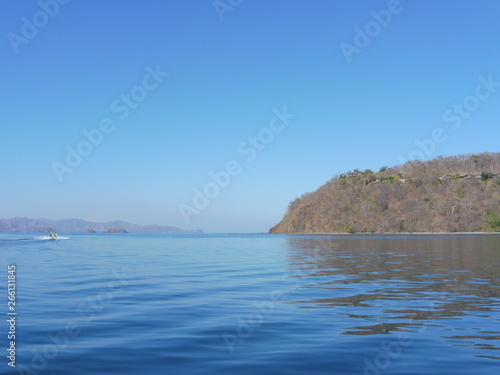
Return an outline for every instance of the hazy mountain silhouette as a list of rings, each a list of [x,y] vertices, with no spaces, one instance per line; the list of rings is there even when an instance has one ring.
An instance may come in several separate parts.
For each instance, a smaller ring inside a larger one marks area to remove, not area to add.
[[[122,221],[102,222],[102,223],[86,221],[81,219],[66,219],[60,220],[40,219],[18,218],[0,219],[0,232],[45,232],[53,230],[59,233],[99,232],[105,232],[113,228],[122,228],[130,233],[202,233],[202,229],[190,230],[185,230],[175,227],[170,226],[148,225],[138,225]]]

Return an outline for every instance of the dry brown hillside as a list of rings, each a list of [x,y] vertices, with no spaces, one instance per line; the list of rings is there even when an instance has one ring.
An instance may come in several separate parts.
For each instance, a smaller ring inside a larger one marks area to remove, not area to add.
[[[428,161],[412,161],[393,168],[382,167],[377,173],[370,170],[356,170],[334,177],[315,192],[305,194],[291,202],[282,222],[270,229],[270,233],[283,233],[354,232],[377,233],[412,232],[459,232],[500,231],[500,153],[481,153],[483,154],[441,157]]]

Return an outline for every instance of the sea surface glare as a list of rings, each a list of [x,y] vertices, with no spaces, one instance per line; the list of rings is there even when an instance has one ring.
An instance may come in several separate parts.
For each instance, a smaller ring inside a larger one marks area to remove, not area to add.
[[[500,235],[197,235],[76,234],[55,242],[32,235],[4,235],[0,236],[0,350],[0,374],[44,374],[161,374],[190,375],[213,374],[262,375],[295,374],[425,375],[500,374]],[[16,345],[15,368],[8,365],[9,339],[7,279],[9,265],[16,265]]]

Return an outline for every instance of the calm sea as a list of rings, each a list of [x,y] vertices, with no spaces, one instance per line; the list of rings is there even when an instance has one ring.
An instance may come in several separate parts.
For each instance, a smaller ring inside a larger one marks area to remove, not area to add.
[[[500,374],[500,235],[468,235],[142,235],[122,234],[118,235],[67,235],[68,239],[54,241],[23,235],[0,235],[0,350],[0,373],[13,374],[369,374]],[[16,287],[15,325],[8,322],[7,283],[9,265],[15,265]],[[15,368],[10,366],[8,333],[12,324],[15,331]]]

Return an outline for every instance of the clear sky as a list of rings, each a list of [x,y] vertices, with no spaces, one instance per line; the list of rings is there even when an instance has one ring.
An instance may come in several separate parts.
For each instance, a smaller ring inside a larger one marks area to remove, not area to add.
[[[393,0],[389,1],[277,0],[123,0],[0,1],[0,146],[1,201],[0,218],[23,217],[59,219],[76,217],[93,221],[124,220],[140,224],[170,225],[185,228],[201,228],[207,232],[264,232],[279,221],[293,199],[320,186],[336,174],[351,170],[396,165],[410,159],[499,150],[500,100],[500,1],[476,1]]]

